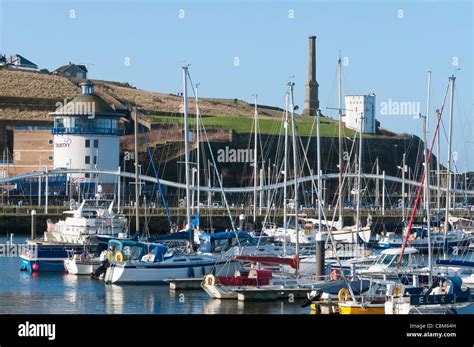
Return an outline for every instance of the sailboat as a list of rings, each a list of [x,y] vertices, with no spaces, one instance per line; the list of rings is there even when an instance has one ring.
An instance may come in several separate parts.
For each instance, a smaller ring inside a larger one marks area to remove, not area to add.
[[[123,258],[115,259],[107,269],[104,277],[105,283],[137,283],[148,284],[166,281],[171,279],[200,278],[211,272],[215,274],[224,273],[228,273],[233,274],[237,271],[241,270],[241,265],[239,261],[235,260],[191,253],[192,254],[182,254],[175,252],[166,257],[162,257],[151,262],[133,258]],[[191,196],[189,168],[189,147],[188,124],[188,101],[187,82],[189,74],[188,70],[188,66],[183,66],[183,102],[184,120],[185,164],[186,196],[186,229],[191,231],[189,242],[192,244],[194,240],[191,218]]]
[[[343,185],[342,172],[344,171],[342,158],[343,154],[343,150],[342,146],[343,142],[342,138],[343,134],[342,109],[342,80],[341,76],[342,72],[342,61],[339,57],[338,64],[338,97],[339,103],[338,107],[339,121],[339,186],[338,188],[339,192],[338,203],[339,219],[336,225],[336,230],[331,231],[335,241],[343,243],[356,244],[360,244],[369,243],[372,233],[371,222],[371,218],[368,218],[367,225],[363,226],[361,224],[361,219],[360,208],[363,190],[361,177],[362,173],[363,145],[363,126],[365,117],[362,113],[360,117],[359,144],[357,182],[357,186],[353,193],[357,196],[356,211],[356,225],[348,226],[343,226],[342,210],[343,202],[342,197]]]

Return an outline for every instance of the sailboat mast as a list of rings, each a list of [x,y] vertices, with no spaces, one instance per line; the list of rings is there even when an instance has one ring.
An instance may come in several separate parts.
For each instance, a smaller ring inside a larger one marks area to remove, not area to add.
[[[196,136],[197,150],[196,154],[197,166],[196,165],[197,173],[196,171],[197,176],[196,181],[197,179],[197,211],[199,214],[200,210],[200,115],[198,99],[198,91],[199,83],[197,83],[195,89],[196,93],[195,97],[196,103]]]
[[[317,111],[317,161],[318,183],[317,187],[318,203],[318,232],[321,233],[322,231],[322,224],[321,220],[322,214],[322,204],[323,200],[322,197],[322,180],[321,173],[322,175],[321,164],[321,156],[320,125],[320,121],[321,113],[319,109]]]
[[[188,105],[187,84],[188,66],[183,66],[183,102],[184,124],[184,132],[185,154],[185,173],[186,195],[186,226],[187,230],[192,229],[191,224],[190,197],[190,188],[189,165],[189,146],[188,123]],[[193,241],[193,238],[190,239]]]
[[[286,247],[287,225],[287,176],[288,164],[287,166],[288,158],[287,160],[288,154],[288,113],[289,95],[286,91],[285,98],[285,113],[284,130],[285,134],[284,143],[284,164],[283,173],[284,177],[283,196],[283,217],[284,239],[283,244],[284,248],[284,252],[286,255]]]
[[[134,121],[134,143],[135,149],[134,147],[135,165],[135,198],[136,206],[135,210],[136,214],[135,218],[136,228],[136,232],[140,232],[139,211],[139,190],[140,186],[139,177],[138,154],[138,116],[136,107],[132,109]]]
[[[428,117],[424,115],[423,120],[423,125],[424,145],[425,167],[425,175],[424,186],[426,202],[425,204],[427,223],[428,247],[428,256],[429,278],[429,284],[431,287],[432,279],[432,270],[433,272],[432,263],[432,252],[431,229],[431,223],[430,200],[430,192],[429,187],[430,183],[428,155],[429,155],[429,151],[427,141],[427,125]]]
[[[339,154],[339,171],[338,192],[338,196],[341,200],[339,204],[339,221],[341,228],[342,226],[343,217],[342,219],[343,211],[343,200],[342,196],[343,192],[343,180],[342,176],[343,170],[343,133],[342,110],[342,64],[340,56],[338,62],[338,105],[339,123],[338,142],[339,150],[338,148]]]
[[[424,184],[425,194],[425,202],[427,221],[428,247],[428,257],[429,279],[429,287],[432,283],[432,274],[433,270],[432,261],[432,252],[431,229],[431,219],[430,196],[430,167],[428,159],[429,154],[428,143],[427,141],[428,137],[428,127],[430,106],[431,88],[431,69],[428,72],[428,90],[427,101],[426,114],[423,120],[424,147],[425,161],[425,180]]]
[[[364,113],[361,113],[360,118],[360,129],[359,150],[358,161],[357,184],[357,194],[356,217],[356,230],[355,241],[357,244],[360,230],[360,214],[361,196],[362,192],[361,181],[362,166],[363,148],[363,126],[365,118]]]
[[[257,189],[258,159],[258,123],[257,100],[257,94],[255,94],[254,97],[254,121],[255,125],[254,132],[254,183],[253,209],[253,219],[254,225],[256,225],[257,197]]]
[[[454,86],[456,77],[453,75],[449,77],[450,85],[450,116],[449,120],[448,141],[448,151],[447,174],[446,199],[445,221],[444,226],[445,238],[444,257],[447,258],[447,241],[449,225],[448,219],[449,215],[450,203],[450,197],[451,175],[452,147],[453,118],[454,110]]]
[[[440,157],[441,153],[440,146],[440,131],[437,131],[436,139],[437,145],[437,197],[437,212],[439,216],[441,209],[441,178]],[[437,119],[439,118],[439,110],[436,110],[437,116],[436,120]]]
[[[289,82],[290,90],[290,97],[291,105],[290,109],[291,111],[292,133],[293,156],[294,176],[294,195],[295,217],[296,243],[296,257],[299,257],[299,220],[298,213],[299,209],[298,186],[298,174],[297,153],[296,130],[294,111],[295,107],[294,102],[294,96],[293,92],[294,82]],[[298,265],[295,273],[298,274]]]
[[[121,167],[119,164],[118,168],[117,185],[117,212],[119,215],[121,208]]]

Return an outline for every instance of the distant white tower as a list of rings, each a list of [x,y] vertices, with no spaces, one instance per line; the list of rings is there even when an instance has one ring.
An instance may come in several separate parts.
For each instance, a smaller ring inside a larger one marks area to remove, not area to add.
[[[119,165],[120,143],[120,137],[124,130],[120,128],[119,121],[124,115],[110,106],[102,99],[94,93],[92,83],[81,83],[81,94],[65,105],[48,114],[54,117],[53,137],[54,145],[54,168],[90,169],[117,170]],[[93,175],[80,173],[82,174],[71,174],[71,178],[84,182],[115,183],[117,177],[110,175]]]
[[[376,132],[375,100],[375,94],[368,95],[350,95],[345,97],[345,104],[346,114],[344,118],[345,126],[356,131],[360,131],[361,114],[364,116],[363,121],[363,132],[366,133],[375,134]]]

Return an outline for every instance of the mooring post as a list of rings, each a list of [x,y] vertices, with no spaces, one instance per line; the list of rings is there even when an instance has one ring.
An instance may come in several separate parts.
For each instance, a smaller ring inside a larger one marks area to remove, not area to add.
[[[324,275],[325,263],[325,253],[326,235],[320,232],[318,232],[315,237],[316,243],[316,276],[317,280],[322,280]]]
[[[35,240],[36,238],[36,210],[33,209],[31,212],[31,240]]]

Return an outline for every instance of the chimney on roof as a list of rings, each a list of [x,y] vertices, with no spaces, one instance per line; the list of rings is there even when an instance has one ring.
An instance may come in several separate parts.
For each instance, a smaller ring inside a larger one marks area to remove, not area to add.
[[[88,82],[82,83],[80,84],[81,88],[81,94],[94,94],[93,89],[93,85],[89,80]]]

